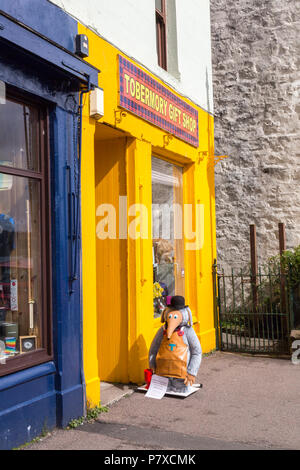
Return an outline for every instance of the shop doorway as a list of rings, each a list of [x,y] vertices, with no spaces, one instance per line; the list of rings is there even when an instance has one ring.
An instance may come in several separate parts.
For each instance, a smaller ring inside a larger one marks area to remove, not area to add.
[[[115,215],[116,220],[119,221],[119,195],[126,195],[126,170],[125,166],[126,144],[126,138],[117,138],[113,135],[108,134],[104,126],[103,134],[98,130],[97,140],[95,144],[95,180],[96,212],[96,249],[97,285],[98,349],[99,371],[101,382],[115,383],[119,382],[126,383],[128,379],[128,323],[127,260],[127,240],[118,238],[117,233],[105,237],[105,233],[101,235],[99,227],[108,215],[110,206],[110,214]],[[114,226],[113,222],[104,227],[105,231]],[[99,208],[103,206],[103,213]]]

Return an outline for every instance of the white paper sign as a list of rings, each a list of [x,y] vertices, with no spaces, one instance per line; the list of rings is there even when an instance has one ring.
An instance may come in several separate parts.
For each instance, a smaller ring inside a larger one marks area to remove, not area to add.
[[[18,280],[16,279],[11,279],[10,286],[10,301],[11,307],[10,307],[12,311],[18,311]]]
[[[6,362],[5,345],[5,344],[1,339],[0,342],[0,364],[5,364]]]
[[[145,397],[157,399],[161,399],[165,394],[166,393],[169,379],[166,377],[159,376],[154,374],[152,376],[150,385]]]

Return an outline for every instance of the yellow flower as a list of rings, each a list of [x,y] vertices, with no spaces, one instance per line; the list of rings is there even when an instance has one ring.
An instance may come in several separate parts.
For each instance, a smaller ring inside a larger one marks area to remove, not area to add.
[[[156,298],[160,298],[162,295],[164,289],[162,288],[158,282],[155,282],[153,285],[153,296],[154,300]]]

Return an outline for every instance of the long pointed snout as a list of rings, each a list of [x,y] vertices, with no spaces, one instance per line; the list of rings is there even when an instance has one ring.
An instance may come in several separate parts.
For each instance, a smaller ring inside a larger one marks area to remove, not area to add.
[[[174,331],[180,324],[182,320],[181,316],[179,314],[178,318],[172,318],[168,320],[167,329],[167,336],[168,340],[170,339]]]

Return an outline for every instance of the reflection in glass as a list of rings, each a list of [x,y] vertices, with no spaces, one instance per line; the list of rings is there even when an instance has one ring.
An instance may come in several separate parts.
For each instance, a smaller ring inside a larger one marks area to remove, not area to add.
[[[29,178],[7,175],[0,173],[0,340],[5,343],[5,351],[8,356],[14,356],[41,347],[41,320],[42,298],[41,273],[41,248],[40,191],[40,182]]]
[[[184,295],[184,252],[183,229],[183,213],[182,206],[183,202],[182,181],[182,168],[152,156],[152,227],[153,249],[153,268],[154,284],[153,289],[154,307],[155,315],[159,315],[166,304],[167,296],[178,295]]]
[[[18,103],[7,98],[5,104],[0,104],[0,165],[17,168],[25,170],[40,171],[39,164],[38,152],[39,146],[39,113],[38,109],[25,104]]]

